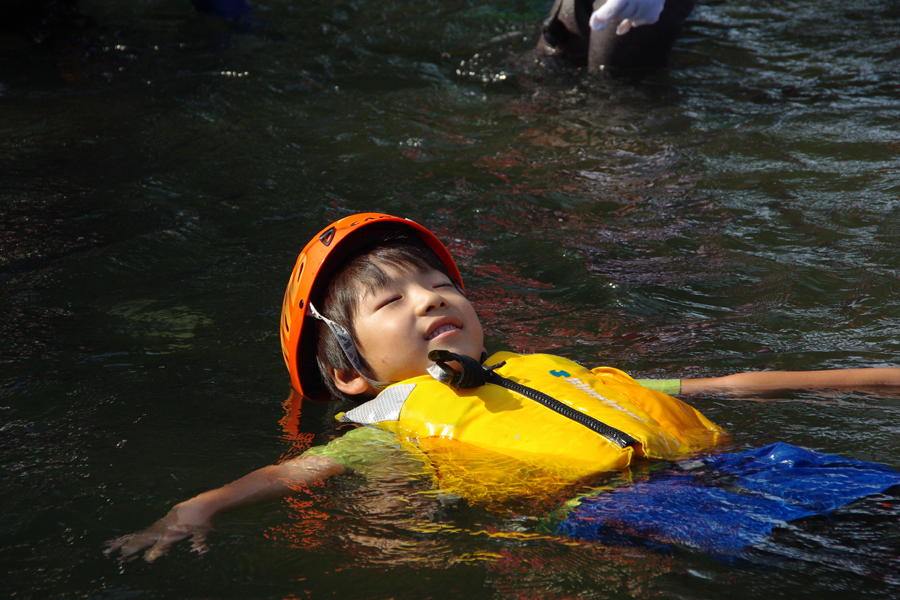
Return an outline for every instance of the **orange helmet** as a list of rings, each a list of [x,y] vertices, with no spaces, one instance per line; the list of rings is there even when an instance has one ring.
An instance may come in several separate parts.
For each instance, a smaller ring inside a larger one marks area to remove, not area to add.
[[[327,399],[327,389],[321,379],[316,360],[316,342],[315,328],[311,322],[311,299],[316,300],[338,268],[375,240],[390,234],[410,234],[419,238],[434,251],[447,268],[450,275],[462,283],[461,275],[450,254],[434,234],[422,226],[410,220],[379,213],[360,213],[343,218],[331,224],[312,239],[298,256],[284,296],[280,325],[283,356],[290,375],[293,388],[305,397],[316,400]]]

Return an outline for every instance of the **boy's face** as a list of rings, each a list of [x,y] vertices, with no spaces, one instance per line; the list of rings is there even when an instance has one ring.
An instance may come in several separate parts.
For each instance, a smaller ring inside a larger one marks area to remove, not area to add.
[[[373,371],[375,380],[392,382],[426,374],[428,368],[432,363],[427,357],[429,350],[442,349],[479,359],[483,348],[483,331],[477,315],[471,304],[446,275],[436,270],[400,270],[388,267],[384,270],[389,279],[389,284],[373,293],[366,292],[353,319],[360,352]]]

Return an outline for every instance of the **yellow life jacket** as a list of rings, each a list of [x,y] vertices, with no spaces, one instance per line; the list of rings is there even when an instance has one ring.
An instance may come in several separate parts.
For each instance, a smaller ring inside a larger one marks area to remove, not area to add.
[[[550,355],[521,355],[501,351],[487,360],[488,365],[506,362],[494,372],[508,379],[548,394],[559,401],[628,435],[638,443],[622,446],[577,422],[517,393],[490,383],[469,390],[455,390],[427,374],[391,385],[372,400],[338,416],[341,420],[376,426],[414,444],[428,455],[439,454],[470,457],[479,449],[533,466],[570,482],[602,472],[626,469],[635,455],[668,460],[683,458],[715,445],[724,432],[692,407],[664,393],[644,388],[622,371],[607,366],[590,370],[566,359]]]

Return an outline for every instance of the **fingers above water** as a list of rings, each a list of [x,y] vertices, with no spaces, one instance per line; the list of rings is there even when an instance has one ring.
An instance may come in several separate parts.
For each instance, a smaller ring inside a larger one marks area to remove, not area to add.
[[[210,529],[209,525],[189,525],[181,523],[171,513],[144,531],[120,537],[107,543],[104,554],[111,556],[118,554],[118,560],[126,562],[135,558],[145,549],[144,559],[150,563],[163,555],[177,542],[186,539],[191,539],[191,550],[202,554],[207,551],[206,536]]]

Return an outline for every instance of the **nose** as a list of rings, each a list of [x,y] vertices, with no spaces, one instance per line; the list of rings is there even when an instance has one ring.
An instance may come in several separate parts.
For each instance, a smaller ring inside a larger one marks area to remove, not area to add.
[[[447,307],[447,303],[443,296],[436,290],[431,288],[421,287],[420,290],[420,294],[417,303],[419,314],[426,314],[437,308]]]

